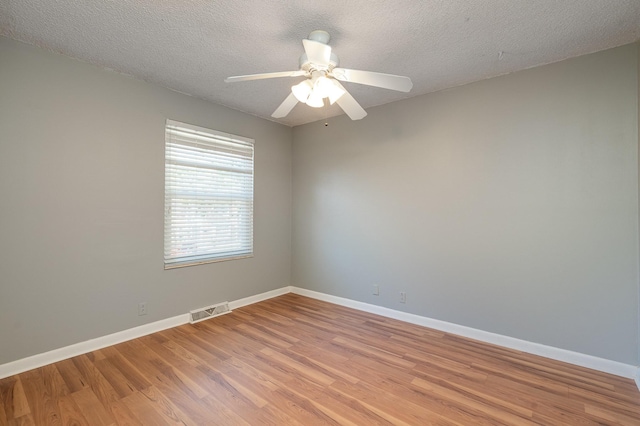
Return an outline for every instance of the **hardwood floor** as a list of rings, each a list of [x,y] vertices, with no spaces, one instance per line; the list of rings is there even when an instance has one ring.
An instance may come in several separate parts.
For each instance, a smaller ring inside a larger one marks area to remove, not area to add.
[[[640,394],[633,381],[460,337],[291,294],[241,308],[217,318],[160,332],[0,380],[0,424],[15,425],[77,424],[82,425],[154,425],[175,424],[198,425],[304,425],[327,424],[362,425],[384,424],[403,425],[452,424],[462,425],[595,424],[640,425]]]

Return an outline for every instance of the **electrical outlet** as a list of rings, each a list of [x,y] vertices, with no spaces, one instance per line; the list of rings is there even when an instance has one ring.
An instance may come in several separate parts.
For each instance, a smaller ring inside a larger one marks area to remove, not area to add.
[[[406,303],[406,292],[400,292],[400,302],[402,303]]]
[[[373,290],[372,294],[377,296],[378,294],[379,296],[379,285],[373,285]]]
[[[142,302],[138,304],[138,315],[140,316],[147,315],[147,302]]]

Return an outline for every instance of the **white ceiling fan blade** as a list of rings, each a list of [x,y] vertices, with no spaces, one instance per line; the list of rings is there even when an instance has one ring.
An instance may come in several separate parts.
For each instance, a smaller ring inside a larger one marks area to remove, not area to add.
[[[338,81],[335,81],[335,84],[346,92],[335,101],[352,120],[359,120],[365,117],[367,113],[360,105],[350,94]]]
[[[315,41],[306,39],[302,39],[305,52],[309,61],[317,65],[324,66],[328,66],[330,62],[331,54],[331,48],[329,45]]]
[[[409,92],[413,85],[411,79],[408,77],[374,72],[339,68],[334,68],[332,74],[337,80],[384,88],[404,92]]]
[[[289,95],[275,111],[272,115],[272,117],[277,118],[282,118],[288,115],[293,108],[298,102],[298,101],[292,92]]]
[[[290,71],[278,72],[266,73],[247,75],[227,77],[224,81],[228,83],[246,81],[254,80],[275,78],[288,77],[293,77],[302,76],[306,74],[306,72],[302,70],[298,70],[296,71]]]

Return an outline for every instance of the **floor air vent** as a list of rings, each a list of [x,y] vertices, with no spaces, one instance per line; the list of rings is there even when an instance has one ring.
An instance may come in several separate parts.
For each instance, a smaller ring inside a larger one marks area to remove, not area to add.
[[[194,323],[231,312],[228,302],[224,302],[219,304],[213,305],[195,310],[190,311],[190,323]]]

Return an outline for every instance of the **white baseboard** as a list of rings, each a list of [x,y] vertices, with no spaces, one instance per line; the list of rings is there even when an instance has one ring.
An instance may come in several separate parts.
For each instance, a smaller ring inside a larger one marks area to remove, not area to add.
[[[636,384],[640,390],[640,369],[635,366],[571,351],[522,340],[451,323],[340,297],[291,286],[281,288],[230,302],[229,305],[232,310],[291,292],[296,294],[411,323],[529,353],[608,373],[635,380]],[[188,323],[189,315],[184,314],[136,327],[50,351],[0,365],[0,379],[24,372],[36,368],[156,332]]]
[[[189,314],[184,314],[161,320],[93,339],[71,345],[0,365],[0,379],[24,372],[66,359],[110,346],[184,324],[189,323]],[[291,292],[290,286],[230,302],[229,303],[230,308],[234,309]]]
[[[235,301],[229,302],[229,307],[231,310],[235,309],[252,304],[272,298],[292,292],[292,288],[289,286],[278,289],[272,290],[267,292],[237,300]]]
[[[4,364],[0,365],[0,379],[27,371],[36,368],[116,344],[180,325],[187,323],[189,318],[187,313],[118,332],[46,352]]]
[[[544,345],[451,323],[379,306],[296,287],[291,287],[291,292],[301,295],[347,307],[423,326],[516,350],[545,357],[635,380],[640,390],[640,373],[638,367],[618,362],[576,352]]]

